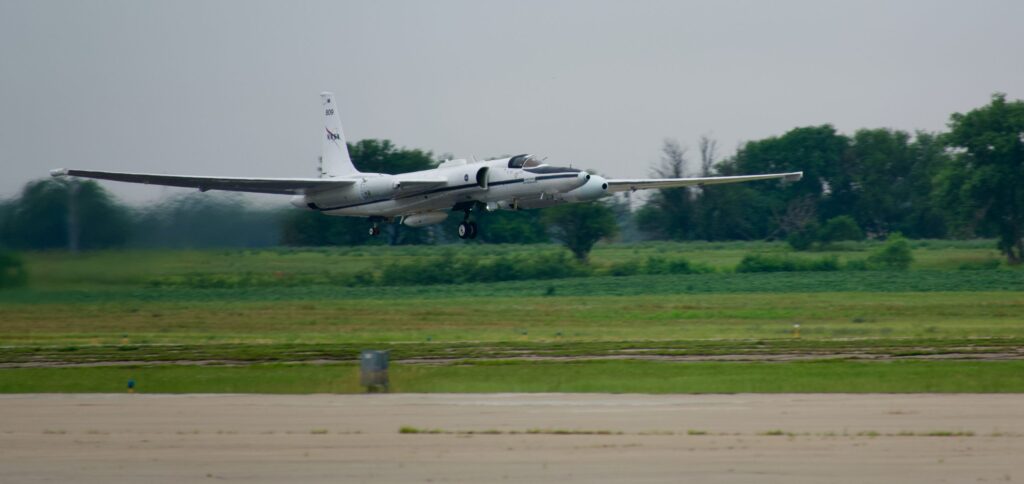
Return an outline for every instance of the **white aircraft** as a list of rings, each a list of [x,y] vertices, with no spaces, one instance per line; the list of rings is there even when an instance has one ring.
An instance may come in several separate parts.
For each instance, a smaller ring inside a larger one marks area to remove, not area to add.
[[[594,201],[611,195],[616,192],[718,184],[774,179],[793,181],[801,179],[803,172],[694,178],[635,179],[609,179],[577,169],[550,165],[535,156],[526,154],[486,161],[447,160],[434,169],[393,175],[357,171],[350,158],[333,94],[325,91],[321,96],[325,121],[320,178],[254,178],[125,173],[70,169],[57,169],[50,172],[53,177],[69,176],[137,183],[196,188],[201,191],[218,190],[292,195],[291,204],[300,208],[338,216],[367,217],[371,223],[369,235],[380,235],[379,223],[399,220],[407,226],[418,227],[441,223],[454,211],[464,211],[463,221],[458,228],[459,238],[476,238],[477,226],[469,217],[476,206],[483,206],[488,211],[542,208],[567,203]]]

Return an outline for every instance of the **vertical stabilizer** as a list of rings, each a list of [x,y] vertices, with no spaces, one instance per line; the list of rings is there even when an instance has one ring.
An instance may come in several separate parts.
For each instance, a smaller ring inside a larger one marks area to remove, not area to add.
[[[325,129],[323,133],[323,144],[321,164],[321,177],[334,177],[350,175],[359,173],[352,163],[348,151],[345,137],[335,103],[333,93],[329,92],[321,93],[322,106],[324,113]]]

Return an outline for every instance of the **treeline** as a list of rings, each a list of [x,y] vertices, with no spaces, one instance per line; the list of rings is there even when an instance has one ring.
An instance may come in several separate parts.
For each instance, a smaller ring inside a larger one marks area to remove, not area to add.
[[[119,202],[93,180],[44,179],[28,183],[18,198],[0,204],[0,247],[19,249],[50,249],[161,248],[262,247],[277,245],[280,239],[280,226],[285,210],[280,208],[263,208],[244,203],[240,196],[232,194],[190,194],[174,197],[150,206],[131,207]]]
[[[694,189],[661,190],[635,215],[638,229],[662,239],[684,240],[785,239],[800,250],[836,241],[867,237],[884,238],[897,232],[912,238],[994,237],[1010,263],[1019,263],[1024,255],[1024,101],[1007,101],[1004,94],[996,94],[989,105],[950,118],[948,133],[911,133],[890,129],[862,129],[849,136],[840,134],[830,125],[796,128],[780,136],[746,143],[732,157],[716,163],[714,142],[705,138],[699,143],[701,175],[720,175],[804,171],[803,180],[788,184],[759,182]],[[669,140],[664,147],[664,157],[655,174],[659,176],[691,176],[686,151]]]
[[[990,103],[965,114],[952,114],[947,133],[908,132],[885,128],[860,130],[846,136],[829,125],[796,128],[782,135],[744,143],[733,156],[718,160],[715,140],[701,138],[694,159],[676,141],[666,141],[663,159],[651,175],[662,177],[705,176],[804,171],[804,179],[793,183],[761,182],[655,191],[635,213],[624,199],[535,211],[487,213],[478,217],[481,243],[536,243],[562,240],[581,261],[596,240],[622,233],[626,238],[677,240],[788,240],[795,249],[811,249],[842,240],[885,238],[898,233],[911,238],[994,237],[1010,263],[1018,263],[1024,255],[1024,102],[995,94]],[[183,196],[148,208],[131,209],[119,203],[92,181],[45,180],[28,183],[19,198],[0,204],[0,246],[35,249],[77,246],[84,249],[108,247],[253,247],[280,244],[298,246],[455,243],[456,215],[441,225],[419,229],[390,224],[382,237],[367,237],[365,219],[324,216],[320,213],[244,205],[238,196],[202,194]],[[399,173],[427,169],[438,163],[429,151],[399,148],[385,140],[363,140],[348,146],[354,163],[363,172]]]

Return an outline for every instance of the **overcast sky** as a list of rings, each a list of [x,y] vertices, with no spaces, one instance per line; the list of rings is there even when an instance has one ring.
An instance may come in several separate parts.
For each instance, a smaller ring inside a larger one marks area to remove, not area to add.
[[[0,1],[0,197],[14,196],[23,184],[57,167],[143,172],[245,176],[314,176],[322,131],[318,92],[334,90],[349,140],[386,137],[399,145],[469,158],[528,152],[618,177],[646,176],[667,136],[693,147],[701,133],[718,138],[723,156],[731,154],[740,142],[781,134],[793,127],[831,123],[847,134],[860,127],[942,130],[950,113],[982,106],[996,90],[1024,98],[1024,2],[1020,1],[633,1],[407,1],[403,2],[105,1]],[[102,182],[130,202],[148,201],[183,190]]]

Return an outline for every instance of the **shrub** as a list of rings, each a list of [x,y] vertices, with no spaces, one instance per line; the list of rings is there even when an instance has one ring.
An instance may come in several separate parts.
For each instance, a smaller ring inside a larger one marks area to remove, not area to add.
[[[867,261],[863,259],[848,260],[844,266],[844,270],[855,271],[861,271],[868,270],[869,266]]]
[[[820,248],[841,241],[860,241],[865,239],[864,233],[854,219],[846,214],[829,219],[825,224],[820,226],[816,223],[812,223],[799,230],[789,234],[787,241],[792,248],[799,251],[809,250],[816,245]]]
[[[913,261],[912,249],[908,240],[898,233],[894,233],[889,238],[884,245],[872,253],[867,260],[869,266],[873,268],[888,270],[907,270]]]
[[[0,251],[0,288],[17,287],[24,286],[27,281],[27,276],[22,259],[14,253]]]
[[[958,267],[959,270],[966,270],[970,271],[977,270],[994,270],[999,268],[1001,261],[995,258],[990,259],[963,261]]]
[[[865,239],[864,233],[853,218],[847,215],[843,215],[829,219],[819,230],[817,236],[817,240],[822,243],[827,243],[850,240],[857,241]]]
[[[787,238],[787,243],[794,249],[800,251],[809,250],[813,245],[817,238],[817,234],[818,228],[817,224],[809,224],[801,229],[790,233]]]
[[[653,256],[647,258],[641,270],[643,274],[655,275],[666,274],[696,274],[713,272],[713,268],[709,266],[698,264],[694,264],[685,258],[669,259],[664,259],[660,257]]]
[[[565,251],[524,256],[502,256],[487,260],[470,257],[454,257],[449,252],[437,257],[419,258],[403,263],[393,263],[385,266],[381,272],[379,280],[381,284],[390,286],[405,285],[455,284],[475,282],[494,282],[518,280],[555,279],[585,276],[590,273],[589,268],[570,258]]]
[[[789,272],[812,271],[836,271],[840,269],[837,257],[831,256],[818,259],[800,259],[760,254],[747,254],[736,267],[736,272],[740,273],[761,272]]]
[[[635,260],[629,260],[612,264],[608,269],[608,275],[619,277],[620,276],[631,276],[640,273],[641,267]]]

